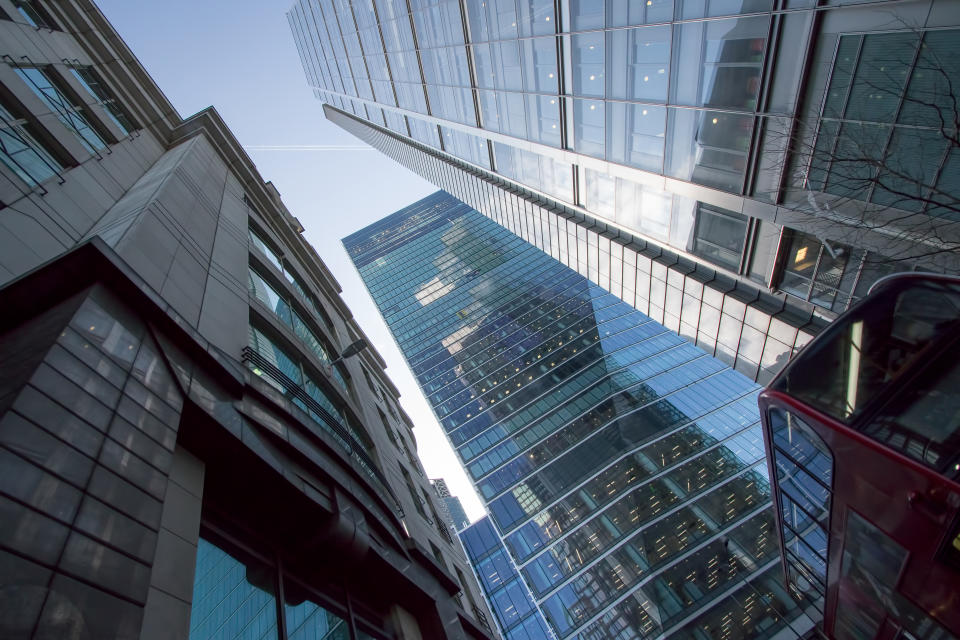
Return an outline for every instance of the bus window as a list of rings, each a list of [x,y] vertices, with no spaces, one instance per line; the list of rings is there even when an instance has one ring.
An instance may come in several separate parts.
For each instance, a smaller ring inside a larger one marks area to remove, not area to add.
[[[874,399],[883,398],[886,391],[896,385],[906,371],[931,355],[923,353],[927,346],[958,328],[960,321],[960,285],[949,282],[916,280],[905,278],[885,287],[849,313],[844,320],[830,327],[803,352],[803,357],[790,364],[780,377],[771,385],[771,389],[786,393],[806,404],[848,424],[854,422]]]

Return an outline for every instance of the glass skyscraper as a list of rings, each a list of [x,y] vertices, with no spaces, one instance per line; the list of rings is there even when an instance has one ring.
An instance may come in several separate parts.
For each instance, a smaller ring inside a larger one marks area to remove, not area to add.
[[[495,544],[466,545],[507,639],[539,638],[531,617],[541,616],[560,639],[688,637],[695,638],[791,638],[811,625],[781,584],[754,382],[447,193],[438,192],[344,239],[344,244],[447,435],[489,510],[492,525],[523,580],[524,588],[502,593],[511,580],[493,581],[477,562],[495,553]],[[525,589],[536,606],[523,606]]]
[[[960,18],[952,2],[814,0],[297,0],[287,14],[308,82],[324,105],[326,117],[489,217],[495,219],[643,312],[758,382],[767,382],[787,358],[885,273],[911,268],[960,273],[960,152],[949,133],[960,95]],[[578,248],[556,250],[558,237]]]

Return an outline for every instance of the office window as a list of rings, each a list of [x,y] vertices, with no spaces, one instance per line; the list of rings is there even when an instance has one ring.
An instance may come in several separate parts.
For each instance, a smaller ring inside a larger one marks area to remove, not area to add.
[[[735,193],[741,192],[753,127],[753,117],[736,113],[669,108],[667,139],[671,141],[668,147],[667,174],[677,178]]]
[[[639,2],[635,0],[606,0],[606,19],[608,27],[626,26],[667,22],[673,20],[674,8],[674,0],[648,0],[644,2]]]
[[[16,73],[22,78],[38,97],[42,100],[70,131],[74,133],[83,146],[92,154],[97,154],[99,150],[104,149],[108,146],[99,133],[92,128],[82,108],[74,103],[65,93],[55,86],[48,72],[36,67],[20,67],[15,69]]]
[[[960,84],[960,29],[922,33],[908,32],[840,36],[807,177],[808,189],[950,219],[960,219],[960,152],[950,140],[955,135],[956,107]]]
[[[604,32],[598,32],[590,33],[573,35],[566,38],[566,52],[569,56],[568,66],[572,74],[573,95],[591,97],[604,97]]]
[[[558,93],[558,81],[556,41],[554,37],[540,37],[521,40],[523,64],[524,86],[526,91],[545,93]]]
[[[812,302],[819,306],[839,312],[844,310],[853,300],[851,293],[856,286],[858,275],[866,258],[865,252],[839,243],[826,243],[814,236],[790,229],[790,235],[785,245],[786,249],[783,255],[784,264],[779,287],[782,291]]]
[[[292,329],[304,344],[322,363],[327,364],[331,363],[330,351],[324,343],[291,306],[289,300],[285,299],[283,295],[262,276],[251,268],[248,275],[248,286],[251,296],[258,299],[272,311],[284,324]],[[349,395],[350,391],[348,381],[338,365],[332,368],[332,374],[340,387]]]
[[[705,205],[699,204],[697,210],[692,253],[733,271],[738,271],[745,244],[747,227],[747,218],[741,214]]]
[[[229,553],[202,537],[198,544],[189,636],[190,640],[249,637],[262,638],[277,637],[277,609],[275,585],[269,570],[251,558]]]
[[[655,26],[632,29],[610,31],[607,35],[607,97],[629,100],[653,101],[662,103],[666,102],[670,63],[671,39],[671,26]]]
[[[101,82],[99,77],[91,67],[72,67],[71,71],[75,77],[104,108],[111,119],[123,133],[127,135],[136,128],[109,89]]]
[[[607,160],[659,173],[662,169],[663,163],[666,119],[666,108],[654,105],[607,102]]]
[[[603,159],[605,157],[604,102],[600,100],[592,100],[572,99],[574,124],[573,147],[578,152]]]
[[[769,22],[769,17],[752,17],[688,23],[678,25],[671,69],[671,103],[675,104],[755,110]]]
[[[254,232],[252,228],[248,228],[248,230],[250,241],[268,260],[282,272],[283,270],[283,266],[280,257],[260,235]]]
[[[44,147],[31,132],[32,125],[25,120],[14,117],[6,107],[0,105],[0,160],[30,186],[35,186],[57,175],[63,167]]]
[[[45,10],[35,3],[29,0],[13,0],[13,3],[18,12],[26,21],[30,25],[37,28],[44,28],[54,30],[58,29],[55,22]]]

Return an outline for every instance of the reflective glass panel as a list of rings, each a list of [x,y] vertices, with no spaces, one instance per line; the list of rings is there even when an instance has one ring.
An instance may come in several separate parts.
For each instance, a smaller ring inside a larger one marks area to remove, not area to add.
[[[569,49],[569,54],[571,63],[572,87],[574,95],[593,97],[604,97],[604,68],[605,64],[604,53],[604,32],[593,32],[595,33],[578,34],[566,37],[565,41]]]
[[[666,118],[667,110],[663,107],[653,105],[607,102],[607,159],[612,161],[650,171],[658,172],[662,170],[663,162]]]
[[[755,110],[769,20],[767,16],[686,23],[678,26],[671,81],[671,102],[676,104],[733,108]]]
[[[666,102],[670,60],[671,30],[670,26],[659,26],[634,29],[611,31],[607,33],[607,96],[613,98],[660,102]]]
[[[243,561],[202,537],[198,544],[189,636],[190,640],[231,640],[236,639],[265,640],[278,637],[274,571],[251,560]]]

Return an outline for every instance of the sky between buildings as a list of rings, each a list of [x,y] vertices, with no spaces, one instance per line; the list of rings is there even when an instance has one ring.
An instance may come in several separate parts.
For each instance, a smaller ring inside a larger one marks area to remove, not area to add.
[[[388,365],[387,373],[401,391],[401,403],[414,422],[419,452],[428,476],[445,478],[453,494],[460,496],[468,515],[474,520],[483,514],[483,508],[340,242],[341,238],[435,191],[435,187],[324,119],[321,106],[308,87],[285,15],[292,0],[94,0],[182,116],[186,117],[213,104],[259,168],[261,175],[275,184],[289,210],[304,224],[306,239],[313,245],[343,287],[343,298]],[[333,150],[275,150],[306,145],[341,147]]]

